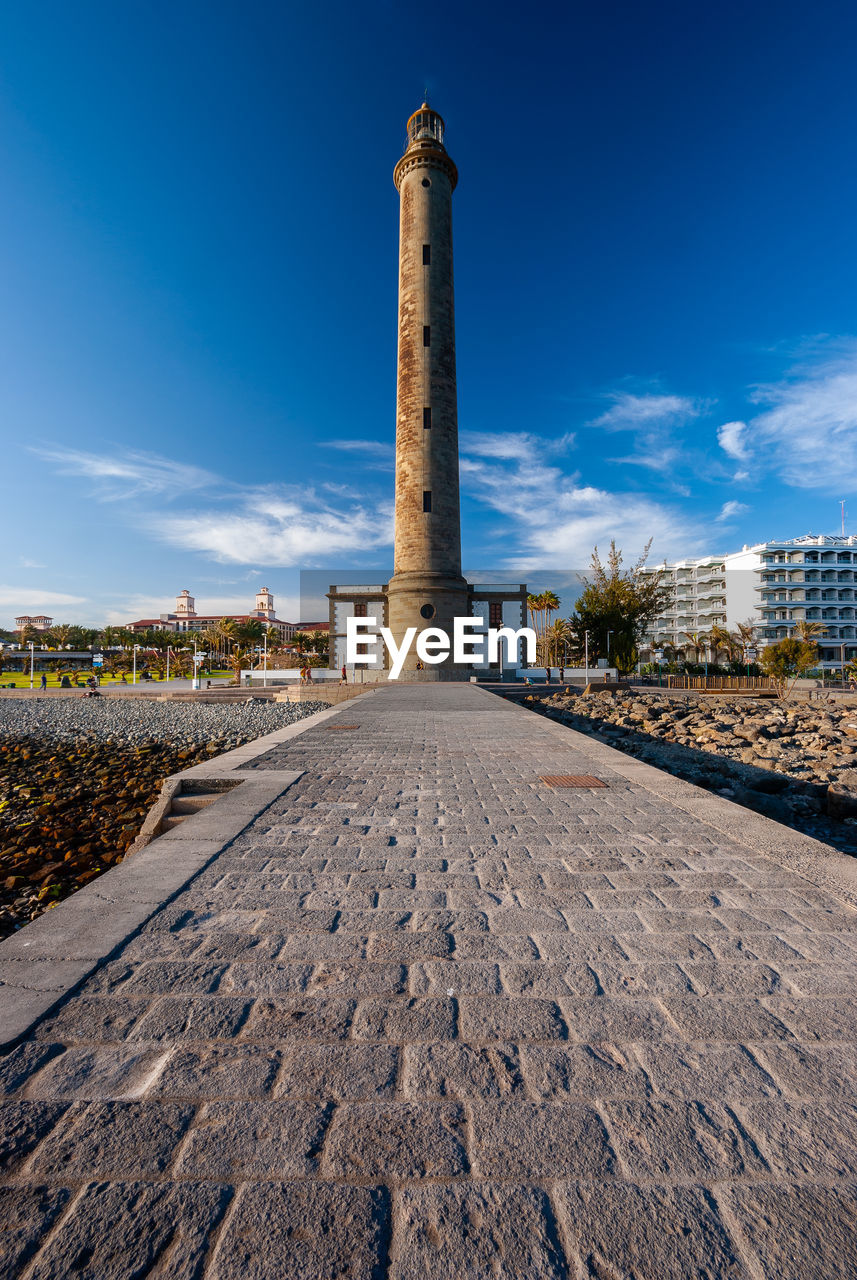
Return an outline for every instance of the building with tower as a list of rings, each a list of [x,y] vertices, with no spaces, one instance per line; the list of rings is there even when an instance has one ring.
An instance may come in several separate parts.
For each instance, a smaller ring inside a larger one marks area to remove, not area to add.
[[[455,616],[482,617],[485,627],[526,626],[526,588],[524,584],[470,585],[462,574],[461,557],[452,227],[452,198],[459,174],[444,144],[445,126],[441,115],[424,102],[408,121],[405,149],[392,174],[400,201],[395,497],[394,573],[389,582],[358,587],[330,587],[330,629],[335,665],[342,665],[345,654],[345,624],[348,616],[370,617],[389,627],[399,644],[410,626],[419,632],[436,626],[451,636]],[[487,666],[487,660],[456,669],[451,658],[423,669],[414,649],[410,650],[400,679],[464,679]],[[503,667],[518,667],[521,655],[516,651],[501,657]],[[375,667],[384,667],[381,652]]]
[[[197,612],[194,598],[186,588],[177,595],[174,612],[163,613],[156,618],[144,618],[128,624],[128,629],[133,631],[166,630],[178,633],[202,632],[220,622],[224,614],[202,614]],[[237,622],[243,623],[257,619],[267,624],[269,631],[273,631],[280,642],[288,642],[298,628],[297,624],[278,619],[275,612],[274,596],[266,586],[256,593],[254,610],[246,613],[229,615]]]

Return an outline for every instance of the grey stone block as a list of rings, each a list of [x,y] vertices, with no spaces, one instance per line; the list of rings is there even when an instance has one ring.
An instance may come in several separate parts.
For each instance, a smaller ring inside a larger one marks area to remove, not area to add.
[[[729,1193],[737,1221],[755,1256],[756,1274],[772,1277],[823,1277],[827,1280],[854,1280],[854,1241],[857,1236],[857,1199],[853,1185],[841,1187],[763,1184],[752,1186],[734,1186]]]
[[[616,1172],[616,1160],[601,1118],[593,1107],[573,1102],[480,1102],[472,1103],[472,1165],[475,1178],[519,1179],[577,1177],[602,1178]]]
[[[261,1182],[243,1186],[219,1241],[208,1276],[211,1280],[332,1280],[381,1275],[389,1236],[389,1194],[386,1189],[302,1182]]]
[[[403,1088],[407,1096],[416,1099],[516,1098],[526,1096],[517,1046],[503,1043],[482,1047],[453,1043],[436,1043],[420,1045],[407,1045],[404,1050]]]
[[[324,1177],[333,1179],[350,1178],[390,1181],[459,1176],[467,1170],[464,1110],[456,1103],[376,1102],[346,1103],[337,1108],[326,1139],[322,1165]]]
[[[388,1045],[322,1044],[303,1044],[296,1048],[283,1050],[283,1062],[275,1090],[276,1096],[313,1099],[367,1100],[392,1098],[396,1092],[399,1049]]]
[[[500,1280],[565,1280],[568,1274],[548,1197],[539,1187],[464,1183],[447,1186],[405,1187],[398,1200],[398,1216],[392,1243],[390,1273],[391,1280],[410,1280],[418,1275],[423,1280],[481,1280],[489,1275]]]
[[[712,1102],[612,1100],[604,1104],[612,1140],[631,1179],[696,1181],[764,1175],[768,1168],[767,1163],[734,1111]]]
[[[345,1039],[353,1016],[356,1002],[341,998],[325,997],[296,996],[256,1000],[240,1038],[251,1041],[280,1043],[296,1040],[322,1042],[335,1042]]]
[[[7,1175],[16,1171],[30,1153],[50,1132],[64,1114],[66,1107],[60,1103],[28,1100],[8,1100],[0,1103],[0,1174]]]
[[[176,1164],[176,1176],[237,1181],[253,1178],[280,1178],[305,1177],[316,1171],[323,1138],[333,1109],[331,1105],[289,1100],[242,1101],[218,1101],[205,1104],[196,1116]]]
[[[75,1103],[46,1140],[41,1143],[30,1163],[30,1172],[36,1177],[60,1182],[65,1178],[78,1180],[91,1178],[95,1170],[101,1179],[131,1179],[156,1177],[165,1171],[193,1116],[193,1107],[166,1102],[114,1102]]]
[[[49,1231],[70,1200],[72,1193],[68,1188],[39,1186],[13,1185],[0,1187],[0,1220],[4,1224],[0,1233],[0,1274],[10,1277],[22,1274],[26,1264],[38,1248],[40,1241]]]
[[[434,997],[402,997],[385,999],[365,999],[360,1002],[354,1020],[352,1035],[357,1041],[387,1041],[399,1044],[453,1039],[455,1035],[455,1005],[451,999]]]

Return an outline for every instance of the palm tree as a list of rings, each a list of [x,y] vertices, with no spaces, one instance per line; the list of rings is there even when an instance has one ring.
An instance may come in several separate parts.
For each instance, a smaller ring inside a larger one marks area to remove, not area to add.
[[[547,635],[551,659],[551,665],[560,665],[560,659],[562,656],[564,666],[565,648],[571,636],[571,631],[568,621],[564,619],[558,619],[548,628]]]
[[[527,608],[530,615],[531,623],[536,635],[538,659],[546,664],[549,658],[547,638],[548,620],[550,613],[558,611],[560,604],[560,600],[556,593],[549,589],[538,595],[530,594],[527,598]]]
[[[797,622],[795,629],[795,634],[797,638],[803,642],[814,643],[826,634],[826,628],[822,623],[812,622],[803,619]]]
[[[291,638],[290,643],[297,651],[299,655],[303,655],[311,646],[311,639],[308,633],[300,631],[295,631]]]
[[[692,649],[695,654],[696,661],[699,661],[700,654],[705,652],[708,638],[703,632],[682,632],[681,634],[687,639],[688,643],[685,647],[685,656],[688,649]]]
[[[735,635],[719,624],[713,625],[709,634],[709,638],[712,645],[714,660],[716,661],[720,652],[725,653],[728,661],[732,662],[742,654],[742,646],[740,641]]]

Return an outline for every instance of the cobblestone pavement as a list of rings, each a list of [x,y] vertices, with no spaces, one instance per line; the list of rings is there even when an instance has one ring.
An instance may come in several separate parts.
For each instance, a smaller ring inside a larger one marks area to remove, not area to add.
[[[305,769],[305,776],[0,1065],[4,1097],[0,1246],[3,1276],[121,1278],[461,1280],[486,1277],[591,1280],[795,1280],[857,1276],[857,1074],[855,1070],[855,912],[832,895],[607,768],[586,739],[467,685],[384,690],[260,759],[257,767]],[[599,789],[549,789],[539,776],[597,773],[608,785]]]

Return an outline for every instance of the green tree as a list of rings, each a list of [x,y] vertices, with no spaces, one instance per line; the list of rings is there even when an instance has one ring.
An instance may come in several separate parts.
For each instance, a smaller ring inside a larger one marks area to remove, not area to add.
[[[778,697],[783,701],[790,694],[797,679],[813,668],[817,664],[818,656],[817,646],[814,642],[789,638],[767,646],[761,651],[760,664],[763,670],[771,679]]]
[[[608,656],[622,673],[632,670],[637,660],[638,648],[646,631],[672,600],[673,587],[664,581],[664,570],[646,570],[645,566],[651,543],[647,544],[638,560],[627,570],[622,568],[623,556],[612,540],[606,563],[602,561],[595,546],[591,563],[591,578],[584,579],[584,589],[575,604],[574,614],[568,619],[574,653],[579,660],[585,650],[585,633],[589,632],[588,645],[590,664]]]

